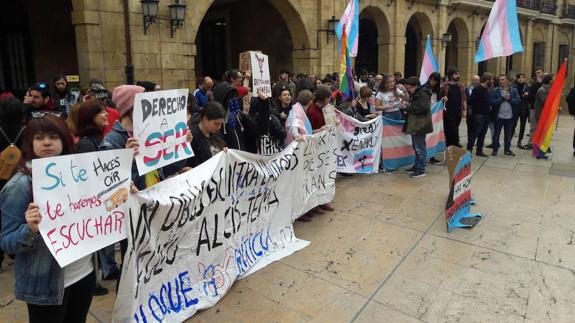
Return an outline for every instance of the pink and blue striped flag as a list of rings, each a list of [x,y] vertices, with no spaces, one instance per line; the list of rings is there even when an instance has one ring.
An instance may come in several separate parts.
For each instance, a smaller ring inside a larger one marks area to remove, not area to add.
[[[523,47],[520,35],[516,4],[516,0],[496,0],[491,11],[483,32],[478,50],[473,61],[477,63],[496,57],[508,56],[518,52],[523,52]]]
[[[350,0],[339,22],[336,27],[336,32],[340,45],[343,35],[343,29],[345,25],[345,27],[348,40],[347,41],[347,48],[349,49],[351,58],[357,56],[359,35],[359,0]]]
[[[426,47],[423,59],[422,64],[419,80],[422,85],[428,81],[430,75],[434,72],[438,72],[438,66],[435,60],[432,49],[431,42],[429,34],[428,33],[427,38]]]

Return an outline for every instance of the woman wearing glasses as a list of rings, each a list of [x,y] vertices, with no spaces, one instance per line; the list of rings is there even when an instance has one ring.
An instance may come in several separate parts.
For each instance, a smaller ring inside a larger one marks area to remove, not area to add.
[[[45,116],[31,119],[24,133],[22,148],[22,156],[19,171],[6,185],[0,194],[0,211],[2,215],[2,228],[0,232],[0,247],[8,253],[16,255],[15,264],[15,298],[27,303],[29,322],[85,322],[92,298],[95,281],[94,266],[91,255],[81,259],[63,268],[58,265],[39,233],[39,224],[42,220],[38,205],[33,202],[32,190],[31,163],[33,159],[71,154],[74,152],[72,139],[63,120],[47,113]]]

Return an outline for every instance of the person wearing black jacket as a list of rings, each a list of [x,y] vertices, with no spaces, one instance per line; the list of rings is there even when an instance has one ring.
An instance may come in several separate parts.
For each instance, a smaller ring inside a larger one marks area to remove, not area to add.
[[[255,124],[248,114],[242,112],[241,102],[240,102],[237,89],[231,85],[237,82],[238,74],[238,70],[232,69],[225,73],[223,77],[224,81],[217,84],[213,87],[214,99],[217,101],[223,106],[226,113],[225,124],[222,128],[222,134],[226,143],[228,148],[246,151],[244,132],[249,131],[253,131]]]
[[[529,107],[528,100],[529,88],[526,83],[525,74],[517,74],[516,85],[517,90],[521,99],[521,102],[516,112],[514,110],[514,119],[513,134],[515,134],[515,130],[518,123],[519,123],[520,127],[518,136],[517,147],[521,149],[523,147],[522,142],[524,137],[527,120],[529,117]]]
[[[192,167],[196,167],[209,159],[225,148],[226,144],[221,135],[220,131],[225,122],[225,112],[220,102],[213,101],[208,103],[200,112],[198,117],[192,121],[190,128],[193,137],[191,145],[195,155],[187,160],[187,166]]]
[[[260,91],[258,93],[258,97],[251,100],[249,113],[256,125],[253,137],[246,136],[246,143],[247,151],[254,153],[265,155],[271,155],[280,152],[283,148],[286,137],[286,133],[285,128],[276,114],[272,113],[271,99],[264,93]]]
[[[491,111],[489,90],[493,84],[494,75],[487,72],[480,77],[480,85],[474,88],[469,101],[473,108],[473,117],[472,128],[473,130],[467,144],[467,150],[472,151],[476,141],[477,143],[476,155],[482,157],[488,157],[483,151],[484,140],[491,117]]]
[[[431,90],[427,87],[420,87],[420,83],[418,77],[410,77],[406,82],[405,86],[410,95],[410,102],[405,108],[407,112],[407,117],[405,127],[405,133],[411,135],[413,149],[415,153],[415,162],[413,170],[410,174],[410,178],[416,178],[426,176],[425,169],[427,156],[426,135],[433,132],[433,128],[431,110]]]
[[[545,74],[542,67],[535,67],[535,73],[534,82],[529,87],[527,99],[529,105],[530,111],[529,119],[530,121],[530,132],[531,134],[535,132],[536,125],[537,123],[535,119],[535,113],[534,108],[538,90],[540,89],[543,84],[543,78]],[[529,143],[521,148],[530,151],[533,147],[531,143],[531,138],[530,139],[530,143]]]

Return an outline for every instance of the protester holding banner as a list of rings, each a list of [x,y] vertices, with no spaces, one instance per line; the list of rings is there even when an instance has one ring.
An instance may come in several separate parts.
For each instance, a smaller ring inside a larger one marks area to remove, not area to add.
[[[214,100],[218,101],[223,106],[226,113],[226,122],[222,129],[222,133],[227,146],[232,149],[246,150],[244,132],[248,127],[251,131],[255,126],[249,115],[241,112],[241,103],[239,99],[238,91],[236,85],[238,84],[239,76],[238,70],[230,69],[224,75],[224,80],[216,85],[213,90],[214,94]],[[241,83],[237,86],[241,86]]]
[[[103,139],[103,131],[108,125],[108,114],[104,105],[99,100],[91,100],[80,104],[78,113],[77,134],[79,138],[76,148],[76,153],[84,153],[97,151]],[[111,245],[98,251],[98,264],[102,270],[104,279],[117,279],[119,276],[119,270],[116,263],[114,245]],[[109,291],[97,284],[95,290],[97,296],[106,294]]]
[[[327,106],[331,97],[331,90],[328,85],[322,84],[316,89],[314,103],[308,108],[306,112],[310,122],[314,131],[316,130],[321,131],[326,124],[323,111],[323,107]]]
[[[406,88],[410,95],[410,103],[405,105],[407,116],[405,127],[405,133],[411,135],[413,149],[415,153],[415,162],[413,170],[410,174],[410,178],[416,178],[426,176],[425,168],[427,156],[426,135],[433,132],[433,128],[431,112],[431,92],[429,88],[420,86],[418,77],[413,76],[406,80]]]
[[[376,110],[381,111],[384,118],[395,120],[401,120],[402,116],[400,110],[403,105],[402,102],[403,99],[401,98],[404,94],[400,88],[396,87],[396,83],[395,78],[392,74],[384,74],[383,78],[384,82],[379,92],[377,93],[375,102]]]
[[[215,102],[209,102],[200,113],[200,119],[197,123],[193,123],[190,128],[193,137],[191,145],[195,155],[187,160],[187,167],[195,167],[203,163],[221,151],[225,148],[225,142],[221,136],[220,130],[225,122],[225,113],[221,103],[213,101]]]
[[[27,303],[29,322],[85,322],[92,299],[95,282],[94,266],[91,256],[84,257],[70,264],[62,269],[56,261],[39,233],[39,224],[42,220],[38,205],[33,203],[31,169],[31,159],[73,154],[74,150],[72,138],[64,121],[53,115],[48,114],[32,119],[27,126],[23,139],[20,170],[8,183],[0,194],[0,209],[3,219],[3,226],[0,232],[0,247],[7,252],[16,254],[15,269],[15,298]]]
[[[246,143],[247,146],[254,145],[255,151],[248,149],[251,152],[263,155],[273,155],[280,152],[283,148],[286,135],[285,127],[281,123],[280,119],[276,115],[272,113],[271,99],[262,91],[258,91],[258,98],[252,98],[249,112],[256,125],[254,138],[246,138],[248,139]]]
[[[142,87],[134,85],[120,85],[113,90],[113,100],[116,104],[121,117],[120,120],[116,121],[113,126],[112,131],[105,136],[99,148],[101,150],[105,150],[129,148],[137,148],[138,144],[136,139],[133,136],[133,121],[132,116],[133,112],[135,95],[138,93],[142,93],[146,90]],[[132,179],[136,187],[140,190],[142,190],[160,181],[159,175],[157,171],[152,172],[143,176],[139,176],[135,162],[132,168]]]
[[[432,107],[436,104],[438,100],[443,100],[444,102],[448,99],[442,95],[441,84],[441,76],[439,72],[434,72],[429,75],[427,82],[422,86],[428,88],[431,92],[431,105]],[[443,162],[439,160],[434,157],[429,158],[429,162],[435,165],[441,165]]]
[[[304,136],[313,134],[313,131],[311,123],[308,118],[306,113],[307,111],[313,103],[314,96],[312,92],[308,90],[303,90],[298,94],[297,101],[290,111],[285,126],[287,134],[287,144],[291,143],[293,140],[302,141]]]
[[[283,127],[285,127],[285,124],[292,106],[294,103],[292,99],[292,93],[289,89],[285,89],[281,91],[280,95],[273,100],[276,116],[277,114],[279,118]]]
[[[352,102],[352,106],[354,110],[354,118],[360,121],[364,121],[372,119],[378,116],[373,111],[376,109],[370,104],[369,100],[370,100],[373,94],[372,89],[368,86],[362,86],[359,92],[360,96],[359,99]]]

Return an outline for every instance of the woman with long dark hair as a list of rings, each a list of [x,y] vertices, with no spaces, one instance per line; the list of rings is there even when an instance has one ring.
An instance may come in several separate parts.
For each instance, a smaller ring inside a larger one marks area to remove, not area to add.
[[[208,160],[226,147],[226,143],[222,137],[220,131],[225,122],[225,112],[223,107],[219,102],[213,101],[207,104],[205,108],[201,110],[198,122],[191,125],[190,129],[193,136],[191,145],[195,155],[188,159],[187,167],[195,167]]]
[[[3,224],[0,234],[0,247],[9,253],[15,254],[15,298],[27,303],[29,322],[85,322],[92,299],[95,282],[94,266],[91,255],[71,263],[64,268],[60,267],[39,233],[39,224],[42,220],[38,205],[34,203],[32,191],[31,165],[32,159],[72,154],[74,150],[73,142],[65,122],[59,118],[48,113],[31,119],[24,133],[22,148],[22,156],[18,173],[8,182],[0,194],[0,208]]]

